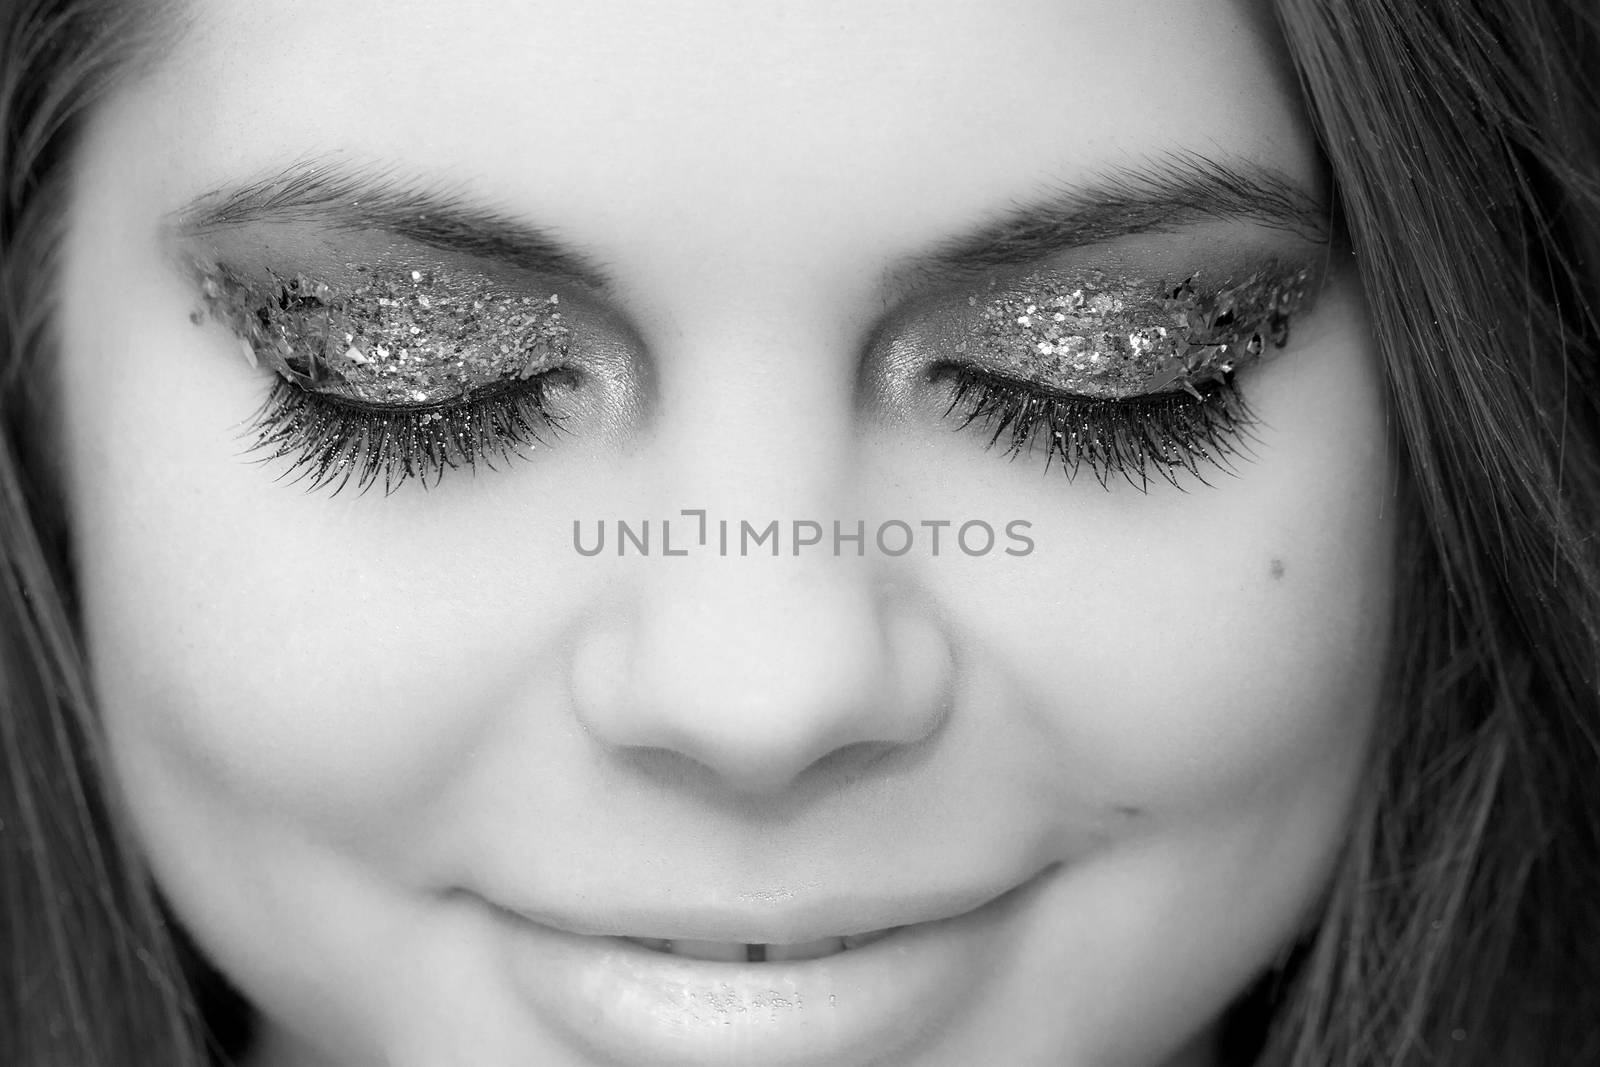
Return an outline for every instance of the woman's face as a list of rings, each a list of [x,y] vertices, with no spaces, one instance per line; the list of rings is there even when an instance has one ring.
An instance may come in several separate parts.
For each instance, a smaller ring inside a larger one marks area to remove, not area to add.
[[[118,785],[163,891],[205,949],[262,1012],[261,1064],[1201,1064],[1224,1007],[1315,920],[1359,779],[1385,646],[1394,511],[1380,381],[1351,272],[1317,235],[1322,166],[1269,20],[1225,0],[624,4],[208,2],[155,69],[103,105],[81,150],[58,310],[67,468],[86,630]],[[1173,324],[1193,312],[1230,344],[1228,359]],[[339,335],[309,356],[311,321]]]

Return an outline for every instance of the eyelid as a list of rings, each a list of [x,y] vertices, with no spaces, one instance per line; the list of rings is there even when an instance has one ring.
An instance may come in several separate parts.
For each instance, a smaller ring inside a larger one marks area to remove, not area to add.
[[[503,383],[525,380],[561,366],[567,359],[572,331],[563,315],[557,294],[535,296],[430,269],[384,265],[353,268],[357,276],[348,282],[267,271],[253,279],[225,264],[196,260],[192,265],[206,312],[234,330],[247,361],[267,366],[285,380],[314,393],[377,407],[437,405],[462,400]]]
[[[1242,277],[1207,286],[1200,271],[1171,282],[1129,272],[1115,274],[1098,270],[1076,273],[1038,272],[996,293],[970,296],[950,350],[961,359],[1013,380],[1035,383],[1061,394],[1115,400],[1177,390],[1197,395],[1200,387],[1219,380],[1287,343],[1290,318],[1307,308],[1313,291],[1311,269],[1271,263]]]

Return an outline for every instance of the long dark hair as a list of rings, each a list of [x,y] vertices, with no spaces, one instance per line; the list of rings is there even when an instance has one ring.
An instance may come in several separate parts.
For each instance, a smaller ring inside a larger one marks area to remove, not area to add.
[[[84,112],[128,67],[151,23],[134,17],[133,5],[17,2],[0,2],[0,333],[0,768],[0,1062],[28,1067],[97,1067],[136,1063],[199,1067],[205,1062],[198,1018],[150,883],[108,798],[86,673],[75,633],[67,529],[48,473],[49,375],[36,372],[50,346],[51,283],[74,133]]]
[[[1600,705],[1600,103],[1600,14],[1589,1],[1278,0],[1279,17],[1337,188],[1339,219],[1358,258],[1405,462],[1401,591],[1387,707],[1341,866],[1317,931],[1253,992],[1234,1029],[1236,1062],[1309,1067],[1566,1065],[1600,1062]],[[85,112],[152,43],[150,7],[111,0],[0,0],[0,767],[0,1063],[113,1067],[131,1063],[200,1067],[218,1046],[205,1035],[209,979],[185,955],[108,795],[85,665],[75,636],[70,531],[55,491],[49,433],[52,263],[75,139]]]
[[[1407,518],[1390,711],[1333,902],[1276,1023],[1269,1064],[1600,1064],[1600,487],[1600,10],[1589,0],[1426,2],[1414,0],[1281,0],[1278,13],[1336,184],[1341,218],[1357,257],[1405,457]]]

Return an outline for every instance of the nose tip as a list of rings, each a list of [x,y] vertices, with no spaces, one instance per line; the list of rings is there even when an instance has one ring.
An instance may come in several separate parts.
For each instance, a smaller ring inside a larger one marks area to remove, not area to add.
[[[847,750],[872,751],[911,745],[932,734],[942,720],[949,666],[948,648],[930,616],[875,596],[867,586],[832,585],[795,575],[779,595],[770,587],[724,587],[642,606],[617,625],[599,629],[579,644],[574,660],[574,692],[577,714],[591,735],[613,748],[665,750],[689,759],[728,791],[770,795],[790,787],[807,769]]]

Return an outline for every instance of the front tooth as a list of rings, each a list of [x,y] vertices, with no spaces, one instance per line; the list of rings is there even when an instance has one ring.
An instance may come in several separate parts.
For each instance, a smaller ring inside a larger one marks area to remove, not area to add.
[[[657,952],[669,952],[671,943],[669,940],[653,938],[624,936],[624,940],[637,944]]]
[[[860,934],[847,936],[842,939],[844,949],[856,949],[886,937],[899,927],[892,927]]]
[[[676,955],[711,961],[744,962],[748,959],[747,945],[741,942],[723,942],[686,939],[675,939],[670,942],[670,951]]]
[[[839,937],[830,937],[808,942],[788,944],[767,944],[766,949],[766,961],[786,961],[814,959],[836,954],[844,950],[844,940]]]

